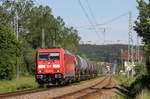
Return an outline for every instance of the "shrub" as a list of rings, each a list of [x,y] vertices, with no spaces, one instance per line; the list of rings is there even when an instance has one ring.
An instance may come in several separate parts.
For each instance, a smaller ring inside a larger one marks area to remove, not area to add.
[[[0,26],[0,56],[1,54],[0,61],[0,79],[12,79],[14,73],[16,69],[15,70],[17,62],[17,57],[19,56],[20,50],[20,45],[18,41],[16,40],[14,35],[13,34],[11,29],[5,26],[1,25]]]

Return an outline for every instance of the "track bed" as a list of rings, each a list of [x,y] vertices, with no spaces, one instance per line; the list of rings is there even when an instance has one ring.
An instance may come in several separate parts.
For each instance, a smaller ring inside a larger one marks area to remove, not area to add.
[[[80,84],[78,85],[65,86],[65,87],[50,88],[47,90],[40,91],[32,93],[31,91],[31,93],[27,93],[15,96],[4,97],[4,99],[96,99],[100,97],[102,98],[100,99],[109,99],[109,97],[111,97],[115,95],[115,93],[109,94],[108,95],[108,91],[109,93],[114,92],[116,91],[115,86],[116,88],[118,84],[113,80],[112,75],[107,75],[107,76],[99,78],[95,80],[91,80]]]

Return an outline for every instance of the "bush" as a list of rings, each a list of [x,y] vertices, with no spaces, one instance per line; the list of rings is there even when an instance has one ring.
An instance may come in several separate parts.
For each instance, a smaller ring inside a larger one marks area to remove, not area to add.
[[[143,89],[141,93],[135,97],[137,98],[135,99],[150,99],[150,91],[146,89]]]
[[[1,54],[0,61],[0,79],[12,79],[15,71],[16,70],[17,58],[19,56],[20,50],[20,45],[15,38],[15,37],[12,32],[10,28],[6,27],[7,26],[0,25],[0,56]]]
[[[143,74],[147,74],[147,69],[145,64],[143,63],[140,63],[136,64],[136,65],[134,69],[135,69],[136,76],[143,75]]]
[[[28,75],[33,74],[33,72],[35,68],[35,49],[32,49],[30,45],[24,40],[21,41],[22,49],[20,60],[20,64],[21,68],[20,69],[21,75]]]

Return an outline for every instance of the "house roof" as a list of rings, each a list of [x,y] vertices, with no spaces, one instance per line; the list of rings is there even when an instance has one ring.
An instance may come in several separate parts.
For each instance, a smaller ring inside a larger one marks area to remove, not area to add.
[[[133,60],[137,60],[138,59],[138,55],[141,60],[141,57],[143,60],[145,56],[145,52],[142,50],[138,51],[133,51]],[[122,54],[122,56],[121,56],[123,60],[127,61],[128,59],[128,51],[124,51]],[[138,53],[139,53],[140,54],[138,54]]]

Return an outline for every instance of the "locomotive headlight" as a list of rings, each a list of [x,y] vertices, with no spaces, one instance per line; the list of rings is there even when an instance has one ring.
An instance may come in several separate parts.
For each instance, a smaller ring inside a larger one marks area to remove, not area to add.
[[[38,68],[45,68],[45,65],[38,65]]]
[[[54,68],[59,68],[61,66],[59,65],[53,65]]]

